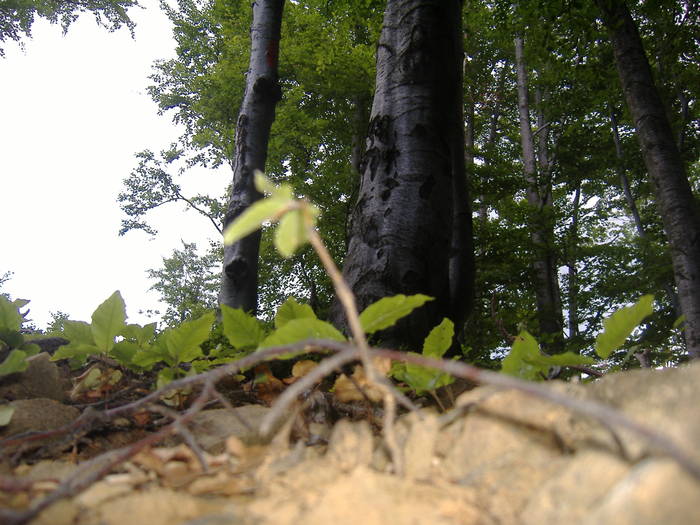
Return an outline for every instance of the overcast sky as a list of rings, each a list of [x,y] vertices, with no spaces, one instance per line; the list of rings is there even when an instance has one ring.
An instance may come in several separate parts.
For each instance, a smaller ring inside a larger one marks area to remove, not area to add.
[[[175,55],[169,20],[159,11],[156,0],[142,1],[145,8],[128,11],[137,24],[134,40],[125,28],[112,34],[97,26],[92,15],[84,14],[63,37],[61,28],[38,20],[32,28],[33,38],[25,41],[24,51],[12,43],[5,43],[6,56],[0,63],[0,276],[9,270],[15,275],[0,289],[15,298],[30,299],[30,318],[42,329],[50,319],[49,312],[61,310],[76,319],[89,321],[92,310],[115,290],[122,291],[130,322],[146,322],[139,310],[161,308],[144,271],[160,266],[162,258],[181,246],[181,239],[204,247],[216,233],[208,221],[177,206],[155,213],[152,222],[161,233],[154,239],[139,231],[118,237],[122,214],[116,200],[123,181],[137,164],[133,154],[147,148],[157,151],[168,146],[180,133],[171,122],[171,115],[160,116],[145,90],[153,61]],[[219,195],[224,190],[230,174],[223,170],[216,172],[202,171],[184,176],[183,187],[190,194],[200,191]]]

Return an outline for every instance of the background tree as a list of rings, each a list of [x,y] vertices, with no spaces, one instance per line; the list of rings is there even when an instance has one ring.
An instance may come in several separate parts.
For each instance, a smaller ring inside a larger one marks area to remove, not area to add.
[[[265,170],[270,129],[275,117],[275,107],[281,96],[277,70],[279,57],[280,37],[284,0],[260,0],[253,3],[253,21],[251,27],[251,44],[250,63],[246,78],[246,87],[236,127],[233,181],[228,205],[223,224],[224,229],[261,196],[254,186],[254,170]],[[257,309],[258,275],[258,262],[261,232],[256,231],[233,244],[225,246],[221,287],[219,298],[221,304],[255,313]]]
[[[631,364],[625,354],[633,345],[651,349],[651,365],[674,363],[686,358],[667,284],[674,281],[670,251],[635,133],[633,119],[625,107],[607,36],[593,2],[566,3],[532,1],[517,3],[486,1],[465,3],[462,10],[465,38],[464,151],[474,198],[474,231],[477,266],[475,308],[464,329],[464,356],[470,361],[493,367],[521,327],[541,336],[532,266],[538,255],[531,238],[533,216],[523,171],[513,36],[519,32],[525,36],[524,57],[528,68],[530,119],[536,149],[547,150],[551,193],[549,249],[566,319],[563,346],[587,354],[606,314],[648,292],[657,296],[657,310],[629,346],[611,357],[611,362]],[[283,90],[268,149],[267,172],[274,180],[287,180],[322,207],[320,228],[336,260],[342,263],[347,247],[348,216],[358,197],[358,165],[367,126],[375,76],[375,54],[385,2],[349,2],[306,0],[285,5],[279,77]],[[132,198],[135,225],[146,220],[149,207],[178,197],[175,189],[190,166],[232,165],[235,125],[245,85],[243,76],[248,66],[250,13],[246,3],[238,0],[182,0],[167,11],[174,24],[178,47],[175,59],[158,63],[151,92],[160,107],[184,125],[185,132],[174,148],[143,156]],[[698,190],[700,129],[698,106],[698,23],[691,3],[679,1],[633,5],[633,11],[676,143],[683,142],[682,159],[693,189]],[[263,231],[260,253],[259,314],[266,317],[288,295],[305,298],[324,314],[333,296],[314,255],[306,250],[285,261],[274,255],[268,233]],[[224,200],[179,193],[220,222]],[[640,237],[630,203],[634,203],[646,235]],[[610,122],[611,110],[617,119],[619,156]],[[620,167],[628,178],[628,189],[621,182]]]
[[[357,6],[343,2],[330,4],[324,0],[287,4],[283,18],[280,81],[283,92],[277,108],[268,149],[267,172],[272,178],[289,180],[322,209],[321,232],[336,260],[342,261],[346,246],[347,218],[358,178],[352,164],[359,136],[365,135],[374,77],[374,53],[384,3],[378,0]],[[173,23],[178,44],[176,59],[157,63],[150,92],[162,111],[170,113],[186,129],[178,143],[157,155],[147,150],[138,154],[139,164],[126,181],[120,200],[126,216],[122,230],[140,229],[153,233],[152,226],[147,220],[149,210],[185,197],[218,222],[222,219],[225,199],[182,195],[178,181],[193,166],[232,166],[235,123],[242,98],[250,45],[247,33],[251,20],[247,2],[237,1],[183,1],[174,8],[164,6]],[[261,316],[269,316],[289,293],[311,301],[322,316],[331,301],[331,286],[313,252],[305,249],[290,259],[281,259],[272,246],[270,235],[263,230],[260,263],[259,299]]]
[[[19,42],[24,38],[31,38],[31,29],[36,18],[42,18],[54,23],[60,22],[64,31],[67,31],[71,23],[75,21],[82,13],[89,12],[93,14],[98,24],[104,27],[110,31],[114,31],[122,26],[127,26],[132,33],[135,26],[127,14],[127,9],[138,5],[136,0],[7,0],[0,3],[0,57],[4,56],[3,44],[8,40]]]
[[[684,333],[689,355],[700,358],[700,217],[698,206],[685,173],[684,165],[661,99],[656,88],[642,42],[635,23],[624,1],[614,0],[595,0],[603,16],[603,20],[610,34],[616,64],[625,97],[634,121],[644,161],[655,190],[657,203],[670,244],[679,301],[684,317]]]
[[[220,266],[221,255],[219,246],[214,246],[203,256],[198,253],[196,243],[183,243],[182,249],[175,249],[170,257],[163,258],[163,266],[158,269],[151,269],[147,270],[148,277],[155,281],[151,289],[159,292],[160,300],[167,304],[167,309],[161,319],[168,325],[173,325],[199,316],[207,310],[217,307],[217,298],[220,282],[217,270]]]

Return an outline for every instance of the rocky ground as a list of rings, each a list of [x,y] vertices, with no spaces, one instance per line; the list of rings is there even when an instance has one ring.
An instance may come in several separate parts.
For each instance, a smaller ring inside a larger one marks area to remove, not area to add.
[[[404,465],[403,474],[397,476],[380,437],[372,410],[358,410],[354,420],[343,419],[333,424],[297,409],[278,429],[273,440],[261,440],[255,430],[270,408],[257,404],[203,409],[188,422],[190,446],[177,434],[115,462],[116,454],[153,432],[153,426],[132,420],[114,421],[67,444],[64,434],[33,442],[23,432],[61,428],[78,418],[83,410],[66,402],[65,373],[40,353],[27,372],[5,379],[0,386],[0,396],[16,408],[10,423],[0,429],[0,506],[8,523],[26,509],[59,492],[65,495],[43,509],[30,523],[51,525],[298,524],[507,524],[673,525],[700,523],[700,482],[679,462],[668,457],[644,437],[597,422],[518,391],[481,387],[462,393],[453,409],[441,413],[431,408],[400,416],[396,430]],[[675,369],[634,371],[609,375],[590,384],[550,383],[548,387],[568,396],[600,402],[615,409],[671,439],[696,462],[700,462],[700,363]]]

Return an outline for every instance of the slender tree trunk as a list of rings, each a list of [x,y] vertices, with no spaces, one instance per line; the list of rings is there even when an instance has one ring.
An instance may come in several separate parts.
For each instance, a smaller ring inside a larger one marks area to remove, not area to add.
[[[636,203],[631,192],[629,181],[626,171],[623,166],[624,156],[620,139],[617,118],[613,109],[610,113],[613,140],[615,145],[617,162],[617,169],[618,175],[625,199],[629,208],[639,237],[644,238],[646,234]]]
[[[252,3],[253,19],[251,30],[251,53],[245,93],[236,128],[232,191],[224,223],[224,228],[261,197],[254,186],[253,176],[255,170],[264,170],[270,131],[275,115],[275,107],[281,96],[277,73],[281,24],[284,0],[257,0]],[[258,259],[261,233],[257,231],[232,245],[225,247],[221,289],[219,303],[253,312],[257,311]]]
[[[569,231],[567,262],[568,273],[567,277],[568,281],[568,335],[569,339],[576,338],[579,334],[578,297],[579,288],[577,262],[578,261],[579,225],[581,186],[580,179],[576,184],[573,203],[572,222]]]
[[[618,175],[625,199],[627,203],[634,221],[638,236],[642,239],[646,239],[646,231],[631,191],[626,169],[624,167],[624,157],[618,127],[617,119],[613,110],[611,110],[611,124],[613,135],[613,140],[616,148],[617,166]],[[663,287],[670,301],[675,312],[676,317],[680,317],[681,313],[681,309],[678,296],[671,282],[666,282]]]
[[[636,25],[625,3],[619,0],[595,0],[602,14],[603,21],[610,35],[617,68],[625,97],[634,121],[644,161],[656,194],[656,199],[670,247],[680,305],[685,317],[684,333],[688,351],[691,357],[700,357],[700,216],[675,139],[652,75]]]
[[[505,63],[500,70],[494,94],[494,99],[489,122],[489,130],[484,148],[484,163],[486,166],[491,165],[496,157],[496,153],[494,149],[498,133],[498,125],[501,114],[501,108],[506,77],[506,72],[509,69]],[[485,202],[485,198],[482,194],[479,198],[480,204],[478,212],[479,220],[482,226],[486,224],[488,220],[488,208]]]
[[[360,310],[372,302],[389,295],[423,293],[436,299],[414,312],[405,322],[381,335],[386,344],[417,348],[427,334],[444,316],[452,318],[457,326],[461,325],[472,291],[471,217],[464,168],[464,136],[462,112],[462,57],[461,2],[457,0],[388,0],[377,55],[376,89],[371,114],[359,193],[352,220],[348,253],[344,265],[344,274],[355,294]],[[333,314],[337,323],[342,316],[336,307]]]
[[[552,248],[553,236],[552,213],[552,199],[550,175],[551,169],[547,148],[546,130],[543,119],[540,115],[539,142],[540,173],[538,178],[537,161],[535,150],[535,139],[531,128],[528,95],[528,82],[526,66],[524,58],[524,46],[522,37],[515,37],[515,48],[519,113],[524,172],[527,185],[527,198],[532,211],[531,232],[531,240],[535,254],[533,264],[534,285],[540,333],[549,352],[561,351],[563,322],[556,258]]]

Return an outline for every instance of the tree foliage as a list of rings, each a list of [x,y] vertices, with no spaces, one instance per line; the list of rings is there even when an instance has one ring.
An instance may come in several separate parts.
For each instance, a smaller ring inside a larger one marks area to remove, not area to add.
[[[52,23],[60,23],[65,33],[74,21],[83,13],[92,13],[97,23],[110,31],[114,31],[125,25],[133,33],[135,25],[127,13],[127,9],[138,6],[137,0],[5,0],[0,5],[0,57],[4,56],[3,44],[8,40],[19,42],[25,38],[30,38],[32,26],[37,18],[45,19]]]
[[[650,348],[652,365],[684,360],[684,349],[673,297],[673,270],[666,236],[614,66],[612,50],[594,2],[484,1],[463,3],[463,24],[465,36],[464,87],[467,173],[472,195],[477,273],[475,311],[464,326],[463,351],[468,360],[490,366],[509,347],[513,337],[525,329],[543,343],[536,310],[533,264],[539,253],[530,236],[533,214],[522,169],[513,38],[522,34],[530,84],[530,112],[536,151],[548,151],[550,161],[551,209],[536,220],[546,221],[553,231],[549,244],[561,289],[565,350],[591,356],[605,316],[647,293],[657,298],[655,311],[611,359],[621,360],[630,347]],[[359,160],[363,152],[374,85],[375,52],[385,2],[307,0],[288,3],[283,21],[280,72],[283,95],[272,130],[266,172],[277,182],[284,180],[313,201],[320,210],[318,227],[337,263],[345,257],[348,218],[356,202]],[[184,166],[230,164],[236,118],[242,97],[249,50],[250,9],[245,1],[183,0],[164,8],[176,27],[177,57],[157,63],[150,92],[162,110],[184,126],[185,132],[173,149]],[[700,189],[700,80],[696,66],[700,58],[700,19],[693,1],[630,3],[694,194]],[[276,253],[273,234],[263,225],[259,293],[262,316],[272,320],[272,312],[291,295],[308,300],[321,319],[325,317],[332,297],[330,284],[312,251],[303,247],[286,260]],[[149,187],[133,220],[144,222],[149,209],[176,198],[177,177],[187,176],[161,155],[146,154],[135,174],[133,203]],[[220,207],[213,198],[199,207],[220,221]],[[636,209],[645,234],[641,236],[631,205]],[[619,149],[614,142],[613,117],[618,129]]]

